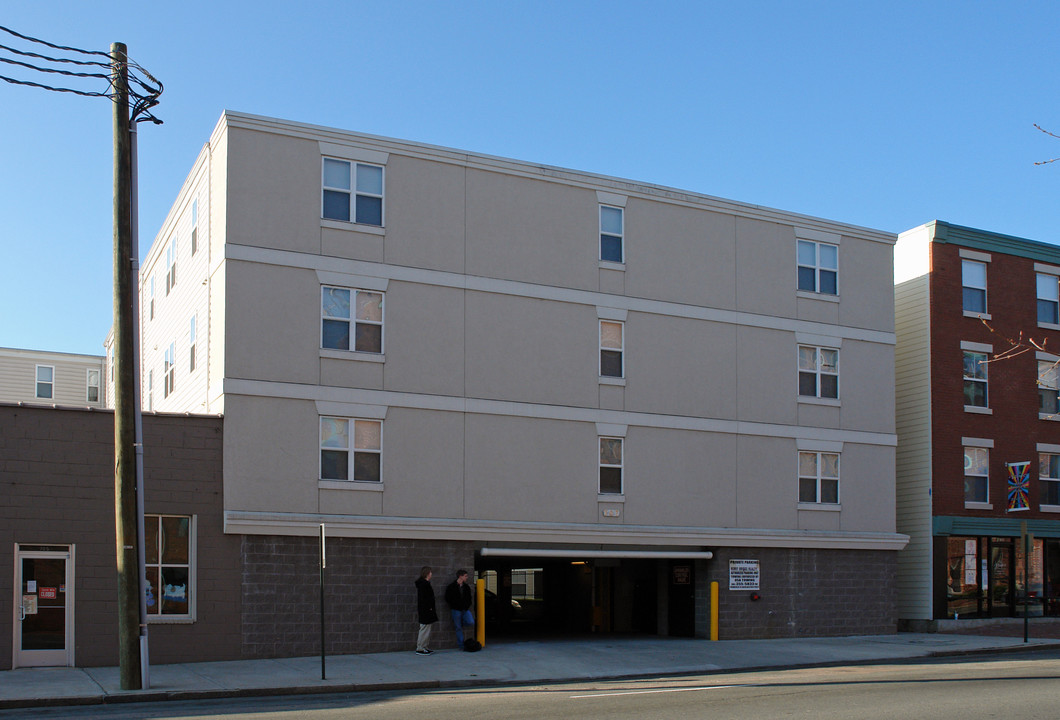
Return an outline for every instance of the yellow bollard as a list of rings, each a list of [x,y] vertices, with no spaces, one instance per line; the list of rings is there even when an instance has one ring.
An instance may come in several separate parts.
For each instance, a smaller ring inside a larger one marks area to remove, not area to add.
[[[476,580],[476,639],[484,649],[485,646],[485,579],[481,578]]]
[[[718,630],[719,620],[719,610],[718,606],[719,596],[719,583],[716,581],[712,581],[710,588],[710,641],[717,641],[719,638]]]

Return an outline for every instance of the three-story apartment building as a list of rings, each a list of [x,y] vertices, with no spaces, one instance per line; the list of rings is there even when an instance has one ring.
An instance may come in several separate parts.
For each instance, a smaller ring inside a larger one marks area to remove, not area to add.
[[[329,128],[226,112],[200,154],[142,267],[144,408],[224,414],[224,507],[226,532],[243,536],[240,592],[245,656],[314,653],[318,535],[326,527],[335,652],[411,648],[414,608],[412,581],[424,564],[440,578],[463,566],[486,578],[499,629],[706,634],[711,580],[720,582],[721,637],[766,637],[894,631],[897,555],[907,539],[895,530],[893,234],[648,184]]]

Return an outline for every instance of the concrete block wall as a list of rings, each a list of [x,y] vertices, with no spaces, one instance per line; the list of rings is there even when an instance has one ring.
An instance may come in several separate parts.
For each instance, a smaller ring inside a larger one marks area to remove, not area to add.
[[[433,648],[455,647],[456,642],[444,596],[445,586],[454,579],[457,568],[474,569],[474,544],[469,542],[383,539],[327,538],[326,543],[325,598],[325,652],[329,655],[414,650],[417,627],[415,582],[423,565],[431,565],[439,619],[432,632],[430,644]],[[253,658],[306,656],[320,654],[319,538],[313,537],[247,536],[242,539],[243,575],[243,656]]]

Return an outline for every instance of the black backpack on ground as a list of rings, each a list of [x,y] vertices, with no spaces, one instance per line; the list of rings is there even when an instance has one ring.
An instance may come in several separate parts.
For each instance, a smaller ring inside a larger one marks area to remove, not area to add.
[[[467,638],[464,642],[463,650],[469,652],[476,652],[482,649],[482,645],[475,639],[471,638]]]

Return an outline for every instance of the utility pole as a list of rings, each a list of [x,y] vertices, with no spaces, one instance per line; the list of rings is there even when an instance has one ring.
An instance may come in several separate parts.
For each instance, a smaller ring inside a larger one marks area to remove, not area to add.
[[[114,223],[114,381],[116,562],[118,581],[118,605],[120,686],[124,690],[142,690],[140,658],[139,606],[141,594],[138,557],[135,436],[134,352],[133,345],[136,324],[132,315],[134,286],[131,279],[132,247],[131,188],[132,175],[127,47],[122,43],[112,43],[111,48],[111,79],[113,91],[114,192],[113,201]]]

